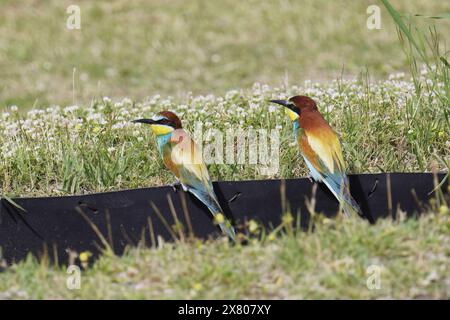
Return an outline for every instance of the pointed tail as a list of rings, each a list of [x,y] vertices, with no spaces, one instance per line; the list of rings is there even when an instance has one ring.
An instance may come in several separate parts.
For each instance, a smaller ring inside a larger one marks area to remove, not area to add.
[[[200,190],[189,188],[188,190],[193,194],[201,201],[205,204],[213,216],[214,220],[219,220],[217,218],[219,214],[223,216],[223,221],[217,222],[222,232],[228,236],[231,240],[235,241],[235,231],[231,223],[226,217],[223,213],[223,211],[214,195],[211,195],[207,193],[201,192]]]
[[[218,224],[222,232],[228,236],[231,240],[235,241],[235,231],[231,224],[231,223],[223,214],[222,212],[217,212],[213,213],[210,208],[211,214],[216,218],[218,214],[220,214],[224,217],[224,221],[219,223]]]
[[[359,206],[353,198],[350,193],[348,181],[346,175],[340,177],[340,179],[330,176],[321,181],[323,181],[334,195],[340,203],[342,207],[344,216],[347,218],[359,216],[362,217],[364,216]]]
[[[347,218],[355,217],[358,216],[363,217],[363,214],[359,206],[350,194],[343,196],[341,202],[342,207],[344,215]]]

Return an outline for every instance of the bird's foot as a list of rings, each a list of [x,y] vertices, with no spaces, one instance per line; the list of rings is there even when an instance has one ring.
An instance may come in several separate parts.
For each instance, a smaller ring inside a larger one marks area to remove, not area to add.
[[[182,184],[178,181],[174,183],[173,182],[170,186],[174,189],[172,190],[176,193],[178,191],[178,187],[182,186],[180,185]]]
[[[312,183],[314,183],[314,181],[311,175],[308,175],[306,178]]]

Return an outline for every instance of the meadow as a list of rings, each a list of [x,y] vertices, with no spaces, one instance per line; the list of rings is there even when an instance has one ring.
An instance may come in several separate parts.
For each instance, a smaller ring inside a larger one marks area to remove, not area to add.
[[[65,29],[66,7],[71,3],[63,1],[16,1],[0,0],[0,11],[6,13],[0,23],[0,194],[5,197],[80,194],[170,184],[174,179],[160,161],[154,138],[147,127],[130,123],[133,119],[148,117],[161,110],[171,110],[179,115],[188,131],[193,132],[197,123],[203,124],[205,143],[212,142],[216,131],[259,129],[278,130],[280,137],[280,169],[268,176],[251,164],[211,164],[208,169],[213,180],[238,180],[305,177],[308,173],[292,138],[292,128],[284,112],[267,101],[299,94],[309,95],[317,101],[320,110],[340,136],[349,173],[404,172],[448,172],[450,165],[450,123],[447,39],[450,29],[449,19],[431,17],[446,13],[445,1],[392,1],[396,8],[406,13],[400,17],[382,7],[382,30],[367,30],[366,25],[368,1],[167,1],[78,1],[82,11],[82,30]],[[12,266],[0,265],[0,299],[121,298],[256,298],[435,298],[448,299],[450,295],[450,189],[441,196],[424,206],[422,218],[413,219],[383,220],[372,226],[361,220],[349,221],[315,218],[315,232],[300,232],[289,225],[282,225],[278,236],[266,236],[256,225],[247,245],[232,245],[224,239],[202,242],[196,240],[162,244],[157,248],[130,248],[122,258],[107,253],[82,273],[81,290],[67,290],[67,269],[30,258]],[[368,269],[372,264],[381,268],[381,288],[372,291],[367,285]],[[404,19],[418,28],[412,33],[398,19]]]
[[[180,116],[187,130],[193,133],[195,124],[202,123],[204,145],[213,144],[216,131],[224,132],[228,129],[266,129],[277,130],[280,136],[279,157],[279,170],[270,176],[261,174],[257,166],[249,164],[247,151],[245,164],[213,164],[208,167],[213,180],[239,180],[301,177],[307,175],[306,167],[299,157],[289,121],[283,110],[266,102],[272,98],[285,98],[300,92],[315,98],[319,103],[319,108],[341,137],[349,173],[400,172],[426,172],[448,170],[450,143],[450,133],[442,105],[435,92],[423,90],[420,94],[416,94],[413,82],[403,79],[406,75],[400,74],[393,77],[397,79],[369,83],[364,80],[338,80],[323,84],[307,82],[300,86],[278,87],[256,84],[251,89],[230,91],[222,95],[190,96],[181,104],[169,98],[154,96],[143,102],[135,102],[127,98],[117,102],[105,97],[86,106],[50,107],[43,109],[33,109],[24,114],[14,107],[2,113],[0,144],[2,149],[0,160],[1,193],[11,196],[29,196],[75,194],[169,184],[175,181],[160,159],[154,138],[148,127],[131,123],[133,119],[151,116],[157,112],[165,109],[174,111]],[[424,73],[420,78],[424,84],[428,83],[442,93],[444,89],[441,83],[434,84]]]

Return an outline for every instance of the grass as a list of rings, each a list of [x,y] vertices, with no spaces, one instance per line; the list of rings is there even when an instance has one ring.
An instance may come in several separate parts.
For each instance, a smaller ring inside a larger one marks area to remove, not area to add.
[[[267,99],[306,94],[316,99],[323,114],[341,136],[349,173],[389,171],[448,171],[450,160],[449,83],[445,37],[450,31],[449,20],[423,18],[445,14],[446,7],[443,1],[382,1],[382,30],[369,31],[365,26],[369,1],[221,1],[133,1],[81,1],[82,31],[65,30],[65,8],[72,3],[57,1],[19,3],[0,0],[0,10],[7,13],[1,21],[0,90],[0,192],[4,197],[73,194],[168,184],[174,179],[163,166],[148,128],[131,124],[130,120],[168,109],[180,115],[186,128],[193,133],[199,123],[210,137],[196,141],[208,145],[219,132],[258,129],[275,129],[280,135],[279,170],[267,176],[251,164],[213,164],[208,167],[213,180],[233,180],[299,177],[308,174],[305,165],[299,159],[289,123],[284,114],[268,104]],[[122,258],[107,253],[82,273],[81,290],[67,290],[67,269],[30,258],[0,273],[0,298],[110,298],[231,298],[450,298],[450,212],[444,201],[430,203],[429,214],[416,219],[384,220],[371,227],[361,220],[344,221],[316,218],[314,232],[299,232],[282,225],[278,237],[261,235],[257,226],[248,245],[231,245],[226,241],[187,241],[161,245],[154,249],[130,248]],[[367,267],[381,267],[381,289],[371,291],[367,286]],[[396,27],[403,45],[397,44]],[[439,27],[427,30],[431,21]],[[411,79],[402,72],[412,70]]]
[[[400,12],[396,10],[388,0],[381,0],[388,11],[398,28],[400,38],[403,42],[406,48],[405,52],[410,64],[410,70],[412,74],[416,89],[419,93],[421,89],[421,84],[419,80],[418,71],[418,65],[420,62],[425,65],[434,83],[440,82],[446,90],[435,90],[435,86],[431,86],[431,89],[434,93],[447,107],[450,103],[450,77],[449,73],[450,65],[448,62],[448,52],[446,49],[446,42],[442,40],[437,30],[435,25],[429,26],[427,31],[421,29],[410,19],[403,18]],[[444,108],[444,114],[448,125],[450,126],[450,116],[448,108]],[[449,13],[434,17],[436,19],[450,19]]]
[[[337,78],[343,73],[346,78],[367,71],[380,80],[389,74],[408,70],[409,64],[398,43],[395,25],[381,4],[381,30],[366,29],[367,7],[377,3],[369,0],[359,1],[346,0],[332,1],[323,0],[293,1],[286,0],[260,1],[155,0],[151,1],[76,1],[81,10],[81,30],[70,31],[66,27],[66,9],[73,1],[52,0],[48,1],[1,0],[0,9],[3,14],[0,23],[0,75],[0,107],[15,105],[22,109],[52,105],[89,104],[92,98],[107,96],[114,98],[133,97],[138,101],[157,93],[166,96],[170,95],[183,97],[185,93],[222,95],[229,90],[249,87],[256,81],[277,86],[283,83],[295,84],[306,80],[325,81]],[[445,1],[396,0],[392,3],[403,12],[413,15],[418,13],[427,16],[443,14],[448,8]],[[420,17],[414,19],[424,28],[434,22],[444,38],[450,34],[449,19],[431,19]]]
[[[211,241],[204,243],[197,241],[188,241],[175,244],[165,243],[154,249],[130,248],[123,257],[104,255],[89,268],[81,272],[81,289],[69,290],[66,285],[68,275],[65,267],[53,267],[31,258],[0,273],[0,299],[187,299],[403,299],[450,299],[450,210],[443,205],[438,213],[404,221],[383,220],[372,226],[361,220],[317,220],[314,233],[297,232],[284,228],[281,235],[275,238],[254,236],[248,245],[231,245],[226,241]],[[368,289],[367,284],[372,273],[370,267],[380,270],[380,289]]]
[[[447,170],[449,161],[450,126],[448,108],[449,81],[448,70],[441,60],[446,58],[445,41],[448,19],[417,18],[404,23],[401,16],[392,6],[382,13],[383,30],[368,30],[355,24],[365,24],[365,2],[342,2],[347,10],[342,11],[340,2],[319,1],[297,8],[299,2],[236,3],[242,17],[235,17],[227,8],[231,3],[189,2],[173,1],[170,6],[162,2],[111,3],[81,1],[82,19],[87,26],[79,31],[67,31],[58,18],[66,6],[54,1],[19,7],[15,2],[3,1],[0,6],[12,14],[0,22],[0,28],[7,36],[2,38],[5,54],[0,56],[0,69],[4,73],[1,98],[26,99],[36,82],[51,84],[33,98],[42,101],[28,113],[23,112],[31,103],[5,108],[0,125],[0,194],[21,196],[83,193],[172,183],[172,178],[159,161],[152,137],[144,130],[127,122],[136,117],[148,116],[163,109],[176,111],[191,132],[200,121],[205,129],[277,129],[281,135],[280,170],[269,176],[262,175],[256,166],[212,164],[210,171],[214,180],[233,180],[305,176],[307,172],[292,143],[289,124],[283,114],[269,110],[266,99],[306,93],[319,101],[320,108],[342,139],[350,173],[389,171],[418,171]],[[366,71],[381,79],[375,80],[367,75],[335,77],[341,73],[340,55],[327,59],[328,52],[342,52],[349,64],[345,68],[354,74],[370,64]],[[445,11],[438,1],[424,8],[420,2],[408,1],[408,12],[430,15]],[[395,25],[388,18],[390,14],[412,45],[404,44],[406,55],[400,54],[402,47],[394,43]],[[310,65],[318,76],[325,71],[337,81],[302,82]],[[430,20],[439,24],[439,31],[432,32],[430,42],[420,31]],[[91,98],[105,93],[113,97],[126,92],[116,87],[117,82],[137,99]],[[401,73],[391,73],[389,82],[384,75],[387,71],[406,68],[414,70],[411,81]],[[72,97],[72,93],[82,99],[74,99],[80,106],[59,107],[53,105]],[[241,88],[255,79],[279,85],[256,85],[243,89],[225,91],[231,87]],[[199,57],[208,58],[216,54],[223,58],[219,64],[202,63]],[[105,62],[125,68],[129,65],[130,72],[109,72]],[[341,19],[319,19],[323,12],[339,12]],[[77,65],[75,92],[72,92],[72,68]],[[90,80],[100,80],[109,88],[104,91]],[[296,18],[299,9],[307,18],[301,25]],[[190,88],[174,98],[164,92],[177,93],[181,87]],[[155,21],[157,28],[145,28],[145,21]],[[405,8],[405,1],[395,1],[396,7]],[[359,11],[356,19],[342,19]],[[189,90],[209,93],[201,95],[185,92]],[[180,72],[175,82],[170,72]],[[31,32],[38,24],[41,32]],[[20,82],[20,90],[13,84],[15,80]],[[415,33],[408,28],[414,21]],[[220,87],[221,94],[210,95]],[[365,60],[360,56],[366,53],[370,59]],[[175,23],[165,23],[171,16]],[[97,74],[90,67],[104,71]],[[279,52],[277,43],[284,43]],[[42,47],[44,42],[54,45]],[[156,89],[160,94],[150,95]],[[348,40],[352,49],[347,51]],[[219,20],[216,12],[222,12]]]
[[[292,138],[291,124],[282,110],[269,106],[267,99],[290,96],[302,92],[315,98],[326,118],[341,136],[349,173],[365,173],[385,171],[415,172],[420,171],[447,170],[449,161],[450,135],[444,114],[445,106],[431,91],[423,90],[416,96],[413,82],[398,79],[389,81],[369,82],[365,80],[341,80],[323,84],[306,83],[302,86],[282,87],[272,87],[257,84],[249,90],[231,91],[222,96],[190,96],[183,102],[155,96],[141,103],[129,100],[113,101],[107,98],[87,106],[52,107],[23,114],[14,109],[2,114],[0,143],[2,150],[0,157],[0,193],[13,196],[73,194],[168,184],[173,182],[173,176],[164,167],[158,153],[154,139],[148,127],[134,124],[129,120],[150,116],[163,109],[173,110],[181,117],[187,130],[195,134],[197,125],[202,125],[203,133],[202,139],[196,136],[197,143],[203,143],[205,155],[208,145],[214,145],[216,132],[235,131],[240,128],[244,130],[269,129],[279,132],[280,147],[275,150],[279,160],[279,170],[265,176],[256,165],[249,164],[247,151],[245,164],[227,164],[213,163],[208,167],[213,180],[236,180],[298,177],[307,175],[307,168],[298,155],[297,147]],[[425,74],[421,81],[427,83]]]

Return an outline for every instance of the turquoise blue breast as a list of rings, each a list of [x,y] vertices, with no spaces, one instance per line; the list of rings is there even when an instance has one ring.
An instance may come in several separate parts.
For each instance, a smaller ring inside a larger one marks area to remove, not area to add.
[[[297,139],[299,132],[300,127],[299,124],[298,120],[294,120],[293,122],[292,120],[293,128],[294,137]]]
[[[171,137],[172,132],[170,132],[164,135],[160,135],[156,137],[157,145],[158,143],[158,150],[159,150],[161,157],[163,154],[164,148],[169,141]]]

